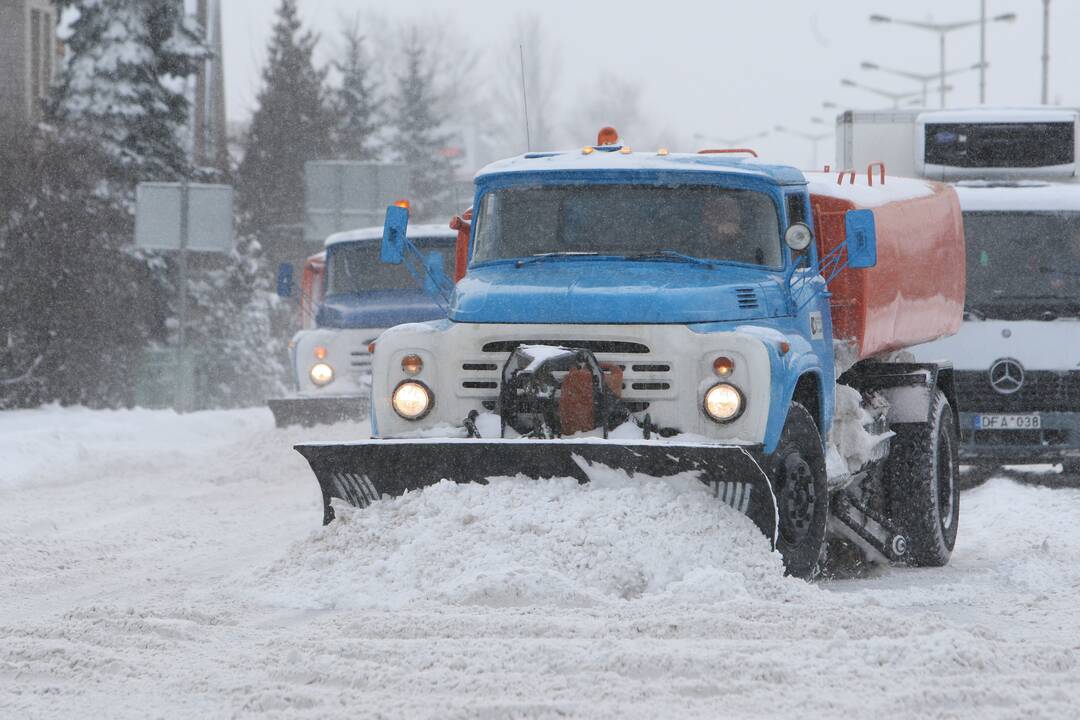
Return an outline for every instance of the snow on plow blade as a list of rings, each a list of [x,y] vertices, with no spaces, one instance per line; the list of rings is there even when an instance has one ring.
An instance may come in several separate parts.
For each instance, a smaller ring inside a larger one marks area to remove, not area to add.
[[[491,477],[524,475],[533,478],[571,477],[586,483],[594,473],[609,468],[660,478],[694,472],[721,500],[749,517],[775,545],[778,510],[771,483],[752,454],[742,447],[643,441],[549,440],[408,439],[404,440],[370,440],[339,444],[309,443],[294,446],[309,462],[321,486],[324,508],[324,525],[335,518],[330,499],[338,498],[358,507],[366,507],[383,496],[396,496],[446,480],[462,483],[470,482],[485,483]]]

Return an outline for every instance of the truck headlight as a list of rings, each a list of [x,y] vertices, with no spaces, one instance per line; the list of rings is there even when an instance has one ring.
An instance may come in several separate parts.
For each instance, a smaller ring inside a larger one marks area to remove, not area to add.
[[[744,408],[744,399],[742,393],[733,385],[726,383],[720,383],[713,386],[706,392],[703,403],[706,414],[716,422],[723,423],[732,421],[740,415]]]
[[[411,380],[400,383],[394,391],[392,397],[392,406],[398,415],[407,420],[418,420],[427,415],[433,404],[433,397],[430,391],[423,383]]]
[[[334,372],[332,367],[326,363],[321,362],[313,365],[309,371],[309,376],[312,382],[317,386],[321,387],[330,383],[334,378]]]

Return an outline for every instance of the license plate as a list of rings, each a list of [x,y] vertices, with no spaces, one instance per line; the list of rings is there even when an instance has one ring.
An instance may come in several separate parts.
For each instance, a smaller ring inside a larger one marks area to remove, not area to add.
[[[1036,430],[1041,429],[1041,416],[1036,413],[1031,414],[979,414],[974,417],[974,429],[979,430]]]

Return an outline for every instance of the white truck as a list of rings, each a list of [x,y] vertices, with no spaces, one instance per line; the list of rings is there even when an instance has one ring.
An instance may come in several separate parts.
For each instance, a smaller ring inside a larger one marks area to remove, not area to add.
[[[961,459],[971,468],[964,481],[972,484],[1007,465],[1061,463],[1065,478],[1080,477],[1080,184],[1077,180],[1078,111],[1074,108],[979,108],[971,110],[846,112],[837,117],[837,153],[839,168],[862,167],[871,160],[883,160],[892,172],[954,183],[963,210],[967,251],[966,318],[959,334],[912,349],[918,361],[949,359],[954,364],[961,425]]]

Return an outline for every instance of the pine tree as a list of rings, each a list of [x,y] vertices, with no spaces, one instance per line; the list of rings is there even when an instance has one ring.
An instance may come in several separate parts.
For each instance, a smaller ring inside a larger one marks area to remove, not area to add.
[[[303,175],[305,162],[331,157],[331,119],[326,107],[324,84],[326,72],[315,68],[312,57],[317,38],[309,32],[301,32],[296,0],[282,0],[268,52],[268,62],[263,74],[264,85],[258,97],[258,108],[252,119],[238,176],[240,203],[253,228],[265,228],[277,225],[302,223],[303,218]]]
[[[187,340],[191,347],[198,348],[201,356],[196,383],[204,394],[217,407],[263,404],[266,398],[284,392],[279,380],[286,376],[283,361],[286,357],[285,343],[273,333],[272,321],[276,313],[283,309],[270,288],[270,276],[258,243],[252,236],[241,236],[236,247],[226,258],[195,274],[190,283]]]
[[[111,162],[99,145],[46,135],[38,138],[31,169],[23,179],[29,192],[0,226],[0,408],[31,406],[46,402],[108,406],[131,404],[137,358],[149,339],[161,336],[167,310],[151,265],[124,249],[131,237],[114,229],[131,227],[126,203],[102,193],[99,178]]]
[[[431,217],[447,211],[452,205],[454,199],[454,186],[457,161],[450,145],[453,136],[444,130],[435,70],[427,55],[426,45],[421,41],[420,34],[415,29],[407,34],[403,50],[405,71],[397,77],[397,92],[393,100],[393,122],[398,159],[407,165],[410,174],[411,194],[421,214]]]
[[[189,109],[184,80],[196,71],[197,63],[209,54],[196,24],[185,15],[183,0],[73,0],[70,4],[77,14],[67,45],[70,60],[61,79],[52,114],[66,135],[97,143],[114,164],[113,175],[131,187],[138,180],[171,180],[188,174],[186,131]]]
[[[365,47],[365,40],[355,25],[343,35],[346,46],[343,61],[335,64],[342,76],[341,85],[334,93],[335,136],[334,141],[336,153],[340,159],[358,161],[374,161],[379,157],[378,136],[382,106],[373,77],[371,62]]]

